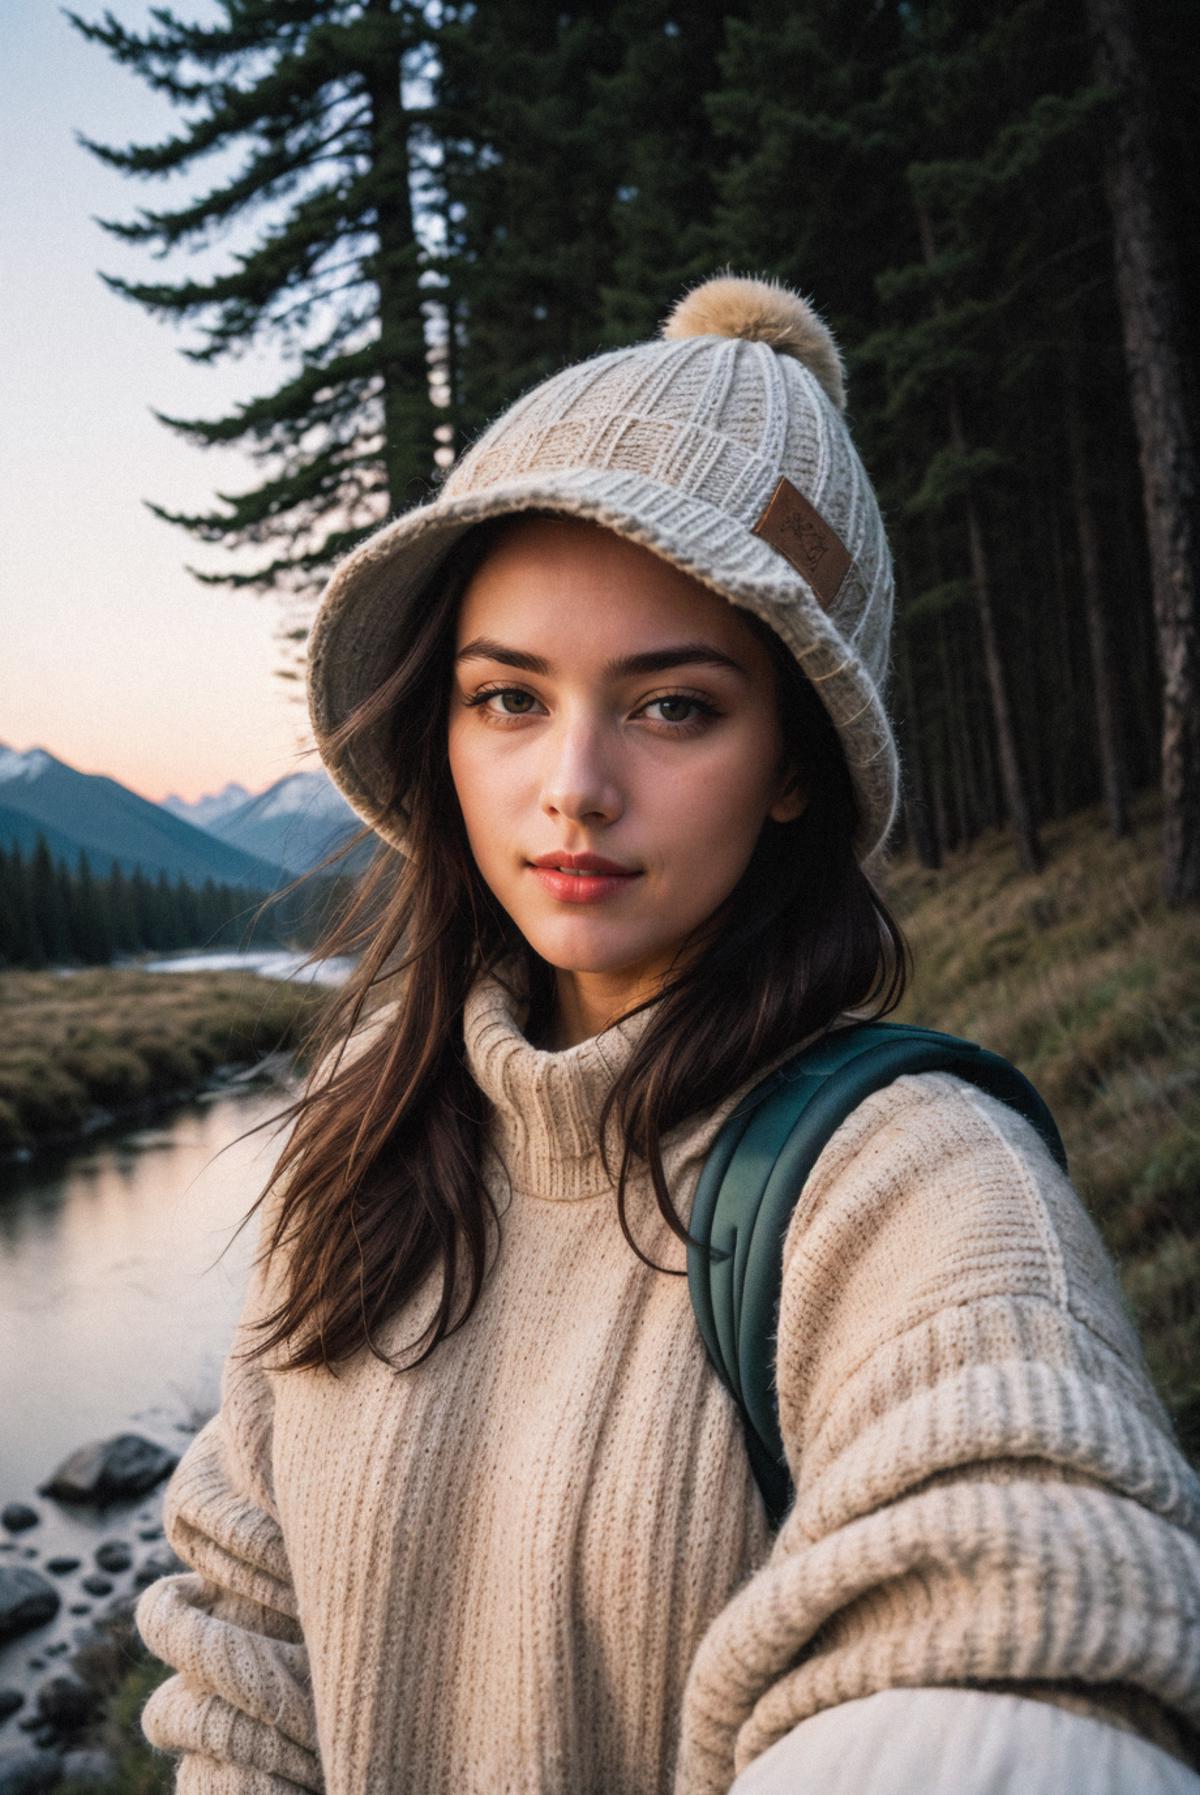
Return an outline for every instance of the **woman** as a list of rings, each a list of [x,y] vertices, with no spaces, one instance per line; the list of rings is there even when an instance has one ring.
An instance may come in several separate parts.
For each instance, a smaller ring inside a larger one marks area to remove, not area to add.
[[[434,500],[377,531],[333,576],[311,642],[310,700],[322,757],[353,805],[394,848],[343,936],[363,949],[267,1197],[259,1261],[216,1416],[193,1442],[166,1491],[166,1534],[192,1571],[150,1586],[137,1608],[143,1637],[177,1671],[144,1708],[146,1736],[181,1757],[179,1790],[366,1795],[783,1795],[787,1792],[1193,1791],[1200,1695],[1200,1492],[1150,1384],[1110,1266],[1072,1188],[1026,1121],[948,1073],[902,1077],[861,1104],[828,1142],[787,1229],[776,1355],[780,1415],[797,1500],[772,1539],[733,1404],[706,1361],[683,1281],[687,1213],[705,1155],[739,1097],[805,1041],[899,1001],[908,950],[870,879],[895,814],[899,769],[883,698],[892,598],[890,558],[875,498],[844,423],[841,360],[827,329],[799,296],[767,283],[720,277],[684,298],[660,339],[563,370],[512,406],[461,460]]]

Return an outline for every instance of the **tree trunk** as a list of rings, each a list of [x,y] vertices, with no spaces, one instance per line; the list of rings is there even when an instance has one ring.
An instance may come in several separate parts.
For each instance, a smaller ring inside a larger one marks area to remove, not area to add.
[[[1089,646],[1104,803],[1110,828],[1118,838],[1129,835],[1129,781],[1115,685],[1107,614],[1103,594],[1097,524],[1087,478],[1083,415],[1079,392],[1077,367],[1070,368],[1065,385],[1065,420],[1071,497],[1077,534],[1081,588]]]
[[[1112,218],[1117,295],[1122,318],[1124,349],[1141,472],[1162,687],[1163,891],[1170,905],[1200,901],[1200,625],[1197,588],[1197,458],[1191,373],[1184,346],[1183,294],[1172,236],[1161,206],[1162,183],[1149,78],[1135,38],[1133,10],[1125,0],[1087,0],[1099,75],[1116,93],[1116,108],[1106,161],[1106,190]]]
[[[948,614],[939,633],[939,658],[946,740],[948,745],[947,772],[954,817],[953,845],[962,846],[974,835],[974,820],[969,814],[966,798],[965,775],[973,750],[968,710],[965,704],[961,679],[956,676],[957,654],[951,640],[952,633],[959,634],[953,614]]]
[[[901,622],[896,629],[897,662],[902,700],[902,716],[897,718],[898,732],[907,775],[903,787],[905,820],[909,837],[920,864],[925,868],[935,869],[941,866],[941,848],[931,821],[917,697],[915,693],[911,651],[907,631]]]
[[[1025,871],[1040,872],[1045,860],[1020,763],[1007,677],[1003,661],[992,599],[990,576],[977,506],[971,494],[966,501],[969,561],[978,610],[985,675],[993,719],[1000,774],[1008,815],[1016,835],[1020,862]],[[948,402],[950,439],[957,452],[966,455],[966,442],[957,395],[951,388]]]
[[[985,670],[1006,805],[1016,835],[1021,866],[1029,871],[1039,871],[1045,861],[1019,760],[1008,684],[1000,647],[983,536],[975,497],[968,493],[965,504],[970,568],[979,618]],[[957,392],[952,381],[947,383],[949,435],[956,452],[965,456],[966,442]],[[918,203],[916,209],[923,254],[930,267],[937,261],[932,224],[928,210]],[[941,300],[935,300],[935,309],[942,310]]]
[[[402,27],[391,0],[368,0],[367,12],[380,22],[379,45],[362,70],[370,106],[373,179],[379,197],[375,205],[377,248],[372,266],[379,296],[378,317],[384,429],[384,456],[391,512],[400,512],[426,496],[434,465],[436,418],[430,391],[417,245],[410,186],[410,120],[402,104]],[[386,21],[396,19],[395,34],[387,29]]]

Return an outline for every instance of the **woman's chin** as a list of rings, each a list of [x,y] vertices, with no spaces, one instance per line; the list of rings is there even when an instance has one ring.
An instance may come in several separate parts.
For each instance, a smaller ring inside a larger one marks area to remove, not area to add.
[[[625,975],[632,979],[641,979],[651,967],[665,965],[670,959],[673,945],[640,938],[631,931],[618,931],[596,919],[575,918],[552,928],[522,930],[531,948],[548,964],[560,973],[599,976]]]

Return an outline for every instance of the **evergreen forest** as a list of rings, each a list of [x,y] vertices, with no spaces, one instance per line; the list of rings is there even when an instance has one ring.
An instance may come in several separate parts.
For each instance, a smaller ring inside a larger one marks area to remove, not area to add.
[[[270,341],[288,368],[273,390],[252,390],[228,415],[161,419],[196,445],[240,445],[256,477],[197,515],[152,506],[199,542],[234,548],[233,569],[196,576],[278,599],[284,675],[296,678],[308,621],[329,565],[388,515],[427,499],[461,447],[520,392],[570,360],[651,336],[682,290],[722,268],[779,279],[803,291],[832,326],[848,362],[848,421],[884,507],[898,574],[892,695],[907,789],[896,840],[927,866],[1000,824],[1026,872],[1040,868],[1046,823],[1099,803],[1115,837],[1129,834],[1131,794],[1153,784],[1162,791],[1161,888],[1172,906],[1200,898],[1200,682],[1196,550],[1196,288],[1197,38],[1181,0],[879,0],[681,7],[670,0],[486,0],[220,0],[196,23],[183,5],[154,7],[144,28],[69,13],[85,37],[172,101],[178,126],[156,143],[84,143],[129,178],[137,209],[109,220],[104,278],[114,293],[183,328],[186,356],[211,364]],[[230,244],[215,274],[188,274],[186,251]]]
[[[195,947],[237,949],[312,944],[326,906],[344,900],[343,882],[325,877],[302,889],[270,894],[207,879],[199,887],[161,873],[152,878],[137,867],[127,874],[115,860],[103,875],[81,853],[74,867],[54,858],[41,835],[28,857],[14,844],[6,851],[0,843],[0,966],[31,969],[67,965],[103,966],[123,956]]]
[[[52,858],[44,838],[39,836],[32,854],[24,858],[18,846],[0,850],[0,964],[30,968],[67,964],[107,965],[116,955],[168,951],[179,947],[240,945],[255,905],[263,896],[208,879],[200,889],[161,874],[154,880],[137,868],[127,875],[115,861],[107,875],[99,875],[82,853],[74,868]]]

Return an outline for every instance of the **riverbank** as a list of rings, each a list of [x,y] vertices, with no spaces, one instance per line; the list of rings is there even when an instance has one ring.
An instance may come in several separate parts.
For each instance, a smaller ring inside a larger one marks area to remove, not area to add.
[[[67,976],[54,972],[0,971],[0,1158],[59,1150],[107,1128],[137,1121],[275,1054],[292,1054],[329,993],[317,987],[259,977],[252,971],[170,972],[121,967],[84,970]]]

